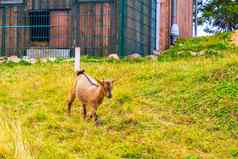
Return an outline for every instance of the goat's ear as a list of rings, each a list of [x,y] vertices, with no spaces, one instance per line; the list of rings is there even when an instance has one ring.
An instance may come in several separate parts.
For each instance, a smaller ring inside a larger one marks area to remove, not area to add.
[[[101,85],[103,85],[103,82],[97,79],[95,80]]]

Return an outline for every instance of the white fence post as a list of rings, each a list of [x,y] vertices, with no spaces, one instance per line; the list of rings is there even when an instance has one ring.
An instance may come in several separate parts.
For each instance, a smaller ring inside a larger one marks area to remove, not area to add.
[[[160,0],[157,0],[157,4],[156,15],[156,50],[159,51],[160,49],[160,10],[161,12],[160,6],[160,2],[161,4]]]
[[[76,47],[75,50],[75,72],[80,71],[80,47]]]

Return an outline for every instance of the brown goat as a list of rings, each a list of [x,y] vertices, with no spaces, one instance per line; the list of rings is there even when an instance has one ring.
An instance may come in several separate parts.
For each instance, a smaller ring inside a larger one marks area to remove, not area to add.
[[[104,97],[107,96],[108,98],[112,98],[112,90],[113,82],[115,81],[109,80],[105,80],[101,81],[97,80],[96,81],[84,73],[84,71],[82,71],[77,73],[77,77],[71,90],[67,101],[68,109],[68,113],[70,116],[72,104],[77,96],[80,101],[81,101],[83,108],[83,115],[84,119],[86,119],[88,106],[92,106],[92,113],[89,118],[94,118],[95,121],[97,121],[97,116],[96,112],[98,107],[102,104]]]

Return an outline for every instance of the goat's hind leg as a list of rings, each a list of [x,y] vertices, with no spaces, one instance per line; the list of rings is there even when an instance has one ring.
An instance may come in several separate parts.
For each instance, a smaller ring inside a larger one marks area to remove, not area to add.
[[[68,115],[71,115],[71,108],[76,96],[75,92],[71,91],[70,95],[69,96],[67,101],[68,111]]]
[[[87,113],[86,104],[83,104],[83,118],[86,119],[87,115]]]

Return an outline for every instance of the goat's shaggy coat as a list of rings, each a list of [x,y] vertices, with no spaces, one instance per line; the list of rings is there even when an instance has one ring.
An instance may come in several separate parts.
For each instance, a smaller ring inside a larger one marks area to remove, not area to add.
[[[95,120],[96,122],[97,118],[96,112],[99,105],[102,104],[104,98],[107,94],[107,97],[111,98],[112,96],[111,92],[112,88],[112,85],[113,81],[109,80],[98,81],[87,75],[86,75],[83,71],[78,73],[72,89],[71,90],[67,103],[68,105],[68,111],[69,115],[71,112],[71,108],[72,104],[76,97],[80,100],[83,106],[83,115],[85,119],[87,115],[87,107],[90,106],[92,107],[92,113],[90,117],[93,117]]]

